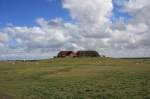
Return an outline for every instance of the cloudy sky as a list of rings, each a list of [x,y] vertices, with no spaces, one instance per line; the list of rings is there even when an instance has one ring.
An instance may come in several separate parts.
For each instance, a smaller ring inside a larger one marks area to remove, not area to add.
[[[150,6],[150,0],[0,0],[0,59],[39,59],[51,57],[55,55],[58,51],[63,50],[72,50],[76,51],[79,50],[95,50],[104,55],[115,57],[150,57],[150,12],[149,14]]]

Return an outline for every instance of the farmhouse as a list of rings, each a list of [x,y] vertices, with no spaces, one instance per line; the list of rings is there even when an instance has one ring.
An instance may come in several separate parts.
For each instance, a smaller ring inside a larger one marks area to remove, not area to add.
[[[76,55],[78,56],[76,57],[99,57],[100,56],[98,52],[94,51],[77,51]]]
[[[60,51],[57,56],[59,58],[70,57],[74,57],[76,54],[72,51]]]

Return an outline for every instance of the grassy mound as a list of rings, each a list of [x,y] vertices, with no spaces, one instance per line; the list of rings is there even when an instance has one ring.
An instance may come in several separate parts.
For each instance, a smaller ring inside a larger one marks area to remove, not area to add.
[[[2,95],[0,94],[0,99],[5,96],[9,95],[8,99],[66,99],[150,99],[150,59],[123,59],[101,58],[66,58],[62,59],[56,59],[37,61],[26,61],[28,62],[14,61],[0,62],[0,93],[3,93]]]

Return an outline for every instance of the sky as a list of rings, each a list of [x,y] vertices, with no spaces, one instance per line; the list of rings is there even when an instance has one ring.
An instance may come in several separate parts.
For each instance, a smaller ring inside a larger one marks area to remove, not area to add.
[[[0,60],[19,59],[43,59],[52,57],[56,55],[59,51],[64,50],[71,50],[75,51],[80,50],[97,50],[100,54],[112,57],[150,57],[150,34],[149,30],[150,26],[150,22],[149,20],[150,16],[149,12],[150,8],[150,0],[85,0],[87,1],[79,0],[0,0]]]

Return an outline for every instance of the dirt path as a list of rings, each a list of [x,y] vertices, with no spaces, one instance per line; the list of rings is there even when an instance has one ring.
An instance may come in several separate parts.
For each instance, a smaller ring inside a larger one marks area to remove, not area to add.
[[[12,96],[5,94],[0,92],[0,99],[13,99]]]

